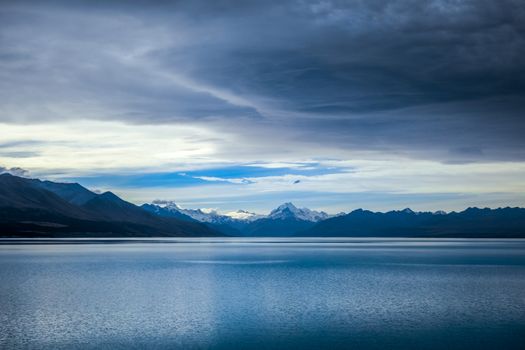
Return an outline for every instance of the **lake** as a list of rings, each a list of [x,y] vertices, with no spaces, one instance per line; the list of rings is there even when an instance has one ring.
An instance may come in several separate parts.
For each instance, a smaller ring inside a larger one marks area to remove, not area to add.
[[[361,349],[525,349],[525,240],[469,239],[271,239],[232,239],[52,239],[30,240],[0,239],[0,349],[229,349],[233,348],[284,349],[356,348]]]

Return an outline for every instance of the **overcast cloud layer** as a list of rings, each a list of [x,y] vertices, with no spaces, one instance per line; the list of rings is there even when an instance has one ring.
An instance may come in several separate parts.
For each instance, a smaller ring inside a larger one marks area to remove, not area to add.
[[[157,2],[53,1],[46,2],[0,1],[0,170],[23,168],[33,175],[74,181],[81,179],[97,188],[111,188],[136,202],[147,201],[166,195],[180,202],[229,210],[239,207],[264,211],[284,200],[296,200],[301,204],[338,211],[366,205],[383,210],[404,204],[429,209],[457,209],[464,205],[525,205],[525,73],[525,3],[517,0],[435,1],[413,0],[369,1],[161,1]],[[269,174],[261,169],[276,169]]]

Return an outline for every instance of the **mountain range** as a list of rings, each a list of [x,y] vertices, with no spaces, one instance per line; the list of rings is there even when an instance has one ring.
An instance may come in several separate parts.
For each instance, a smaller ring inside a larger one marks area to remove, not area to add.
[[[316,211],[305,208],[298,208],[291,203],[285,203],[273,210],[267,215],[261,215],[242,210],[222,215],[214,211],[204,211],[200,209],[183,209],[173,202],[165,201],[154,201],[158,204],[143,204],[142,208],[152,213],[166,217],[178,217],[184,220],[197,221],[204,223],[210,227],[226,235],[233,236],[292,236],[297,232],[311,228],[316,222],[327,219],[331,216],[326,213]]]
[[[202,222],[214,229],[226,235],[251,237],[260,236],[274,236],[285,237],[298,236],[321,237],[399,237],[403,236],[414,237],[525,237],[525,208],[500,208],[496,209],[482,208],[468,208],[464,211],[447,213],[443,211],[429,212],[415,212],[408,208],[401,210],[395,210],[384,213],[358,209],[346,214],[330,215],[324,212],[315,211],[305,208],[298,208],[291,203],[285,203],[272,211],[266,216],[251,213],[244,218],[240,218],[219,214],[215,211],[207,212],[191,209],[183,209],[174,203],[163,201],[162,205],[154,204],[146,204],[141,206],[147,210],[165,215],[185,215],[187,220],[194,220]]]
[[[120,198],[112,192],[96,193],[76,183],[60,183],[20,177],[5,173],[0,175],[0,237],[103,237],[186,236],[190,237],[207,236],[241,236],[245,237],[268,236],[290,237],[294,236],[327,237],[518,237],[525,237],[525,208],[469,208],[460,212],[415,212],[409,209],[391,211],[384,213],[358,209],[346,214],[330,215],[324,212],[297,207],[291,203],[284,203],[265,216],[242,210],[225,214],[221,214],[213,210],[185,209],[170,201],[156,201],[137,206]]]

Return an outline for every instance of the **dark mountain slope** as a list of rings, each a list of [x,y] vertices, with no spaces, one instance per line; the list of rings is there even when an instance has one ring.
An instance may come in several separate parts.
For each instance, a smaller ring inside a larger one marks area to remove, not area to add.
[[[153,215],[133,204],[123,200],[111,192],[105,192],[105,193],[98,195],[85,203],[82,207],[96,214],[101,218],[112,221],[147,222],[158,222],[157,218]]]
[[[38,209],[42,212],[53,212],[62,216],[66,216],[81,219],[95,219],[95,215],[84,209],[69,203],[55,194],[38,186],[34,186],[34,181],[6,174],[0,174],[0,208],[11,208],[11,214],[14,215],[15,209]]]
[[[70,203],[77,205],[82,205],[88,201],[96,197],[97,194],[89,190],[77,183],[57,183],[49,181],[41,181],[37,179],[32,179],[34,186],[47,190],[54,193],[63,199]]]

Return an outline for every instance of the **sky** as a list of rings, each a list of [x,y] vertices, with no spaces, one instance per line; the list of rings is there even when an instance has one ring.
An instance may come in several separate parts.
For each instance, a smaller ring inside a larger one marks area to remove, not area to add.
[[[525,3],[520,0],[429,1],[425,0],[271,1],[0,1],[0,172],[67,182],[78,182],[92,190],[110,190],[136,204],[158,200],[172,200],[186,208],[213,208],[224,212],[241,209],[264,213],[284,202],[334,213],[360,208],[384,211],[409,207],[416,210],[459,210],[469,207],[525,206]]]

